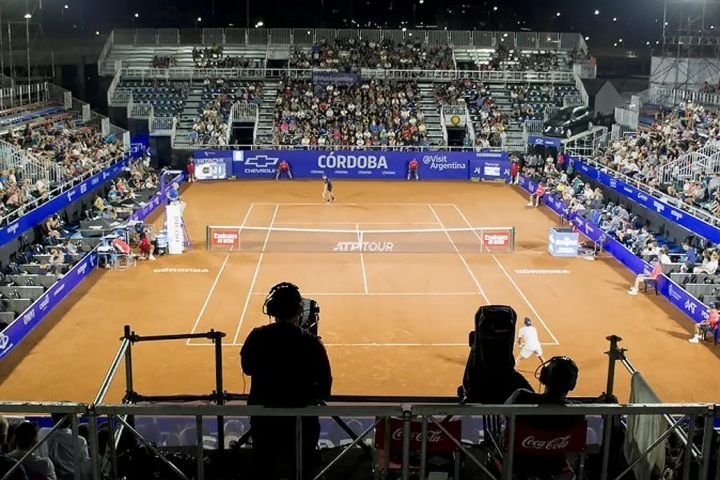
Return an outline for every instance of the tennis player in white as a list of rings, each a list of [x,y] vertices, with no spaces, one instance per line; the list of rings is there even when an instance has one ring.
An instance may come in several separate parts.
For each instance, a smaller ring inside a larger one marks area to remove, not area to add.
[[[524,320],[524,326],[519,329],[518,336],[518,344],[521,348],[520,353],[516,359],[516,366],[520,361],[521,359],[525,359],[534,354],[539,358],[541,364],[545,363],[541,346],[536,328],[532,326],[532,322],[530,318],[526,317]]]

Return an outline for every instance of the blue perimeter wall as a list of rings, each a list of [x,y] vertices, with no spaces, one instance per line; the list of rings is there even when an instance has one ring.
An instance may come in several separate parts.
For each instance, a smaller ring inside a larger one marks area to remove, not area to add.
[[[198,180],[220,180],[232,177],[239,179],[274,179],[278,163],[283,160],[288,163],[294,177],[300,179],[318,178],[325,173],[331,178],[346,179],[404,180],[407,176],[409,162],[414,159],[419,163],[419,175],[424,180],[483,180],[509,182],[511,162],[506,152],[399,152],[379,151],[269,150],[234,151],[230,150],[196,150],[193,156],[196,167],[195,173]]]
[[[581,234],[593,241],[603,245],[603,248],[627,268],[635,274],[648,273],[652,270],[651,266],[633,253],[618,241],[606,234],[600,227],[581,216],[570,212],[567,206],[552,194],[545,194],[544,199],[545,206],[560,216],[574,222]],[[658,292],[667,299],[677,308],[694,321],[699,322],[707,319],[709,308],[663,274],[658,280]],[[538,184],[520,175],[518,185],[528,192],[534,192]]]
[[[22,340],[27,337],[34,328],[76,287],[98,266],[98,254],[96,248],[87,255],[56,283],[51,287],[21,315],[12,322],[4,331],[0,332],[0,361],[13,351]],[[134,220],[141,221],[145,219],[164,203],[167,191],[171,187],[172,181],[167,184],[164,192],[158,192],[141,208],[134,212],[130,218]],[[181,184],[184,180],[184,174],[176,176],[173,181]],[[47,216],[56,212],[52,212],[42,217],[41,220]],[[125,161],[122,168],[127,165],[127,161]]]

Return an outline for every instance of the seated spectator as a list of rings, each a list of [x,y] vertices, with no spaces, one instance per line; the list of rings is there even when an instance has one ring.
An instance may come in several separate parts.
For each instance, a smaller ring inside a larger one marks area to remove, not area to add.
[[[528,206],[534,207],[538,207],[540,202],[542,198],[546,192],[546,188],[543,183],[544,182],[539,182],[534,193],[531,194]]]
[[[689,343],[699,343],[704,333],[706,332],[714,334],[718,327],[718,323],[720,322],[720,314],[718,310],[720,307],[720,302],[717,302],[710,305],[707,319],[695,324],[694,329],[694,336],[689,339]]]
[[[35,423],[27,422],[23,422],[14,429],[14,450],[7,455],[19,462],[38,442],[38,428]],[[30,480],[57,480],[54,467],[49,458],[39,456],[36,450],[21,462]]]
[[[64,266],[65,262],[65,258],[63,254],[60,250],[56,248],[52,248],[50,251],[50,257],[47,261],[40,264],[40,267],[44,272],[57,275],[62,276],[62,270]]]
[[[9,426],[7,419],[4,416],[0,415],[0,478],[4,477],[11,469],[17,465],[17,461],[4,453],[5,449],[7,445]],[[24,466],[20,466],[15,469],[13,473],[8,480],[28,480]]]
[[[700,266],[696,266],[693,270],[693,273],[704,273],[708,274],[713,275],[717,272],[718,268],[718,264],[719,256],[717,252],[713,251],[708,253],[706,260]]]
[[[84,478],[88,478],[90,471],[90,461],[87,443],[83,437],[74,438],[70,426],[69,420],[65,414],[55,413],[51,415],[54,424],[61,427],[53,433],[50,434],[50,428],[42,428],[39,432],[39,439],[41,440],[47,436],[50,435],[47,439],[40,447],[39,455],[50,459],[55,467],[56,476],[58,480],[74,480],[75,466],[75,458],[74,453],[77,448],[80,457],[81,475]]]
[[[639,274],[636,278],[633,285],[627,293],[634,296],[638,294],[640,284],[649,281],[656,281],[658,277],[662,274],[662,270],[660,262],[658,258],[654,258],[650,261],[652,269],[649,274]]]
[[[164,69],[170,68],[176,66],[176,61],[174,57],[170,56],[155,56],[152,63],[153,68]]]

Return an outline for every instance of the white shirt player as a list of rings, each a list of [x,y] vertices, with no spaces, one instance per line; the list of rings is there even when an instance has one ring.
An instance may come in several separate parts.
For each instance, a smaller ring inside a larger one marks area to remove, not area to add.
[[[523,341],[522,349],[520,353],[520,358],[527,358],[534,354],[542,358],[542,348],[539,339],[538,333],[536,328],[532,326],[523,326],[518,333],[518,339]]]

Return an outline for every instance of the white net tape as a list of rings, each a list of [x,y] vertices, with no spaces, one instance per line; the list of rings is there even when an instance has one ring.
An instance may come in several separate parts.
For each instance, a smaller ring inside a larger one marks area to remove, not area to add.
[[[367,253],[479,253],[508,252],[514,250],[514,227],[457,228],[409,230],[361,230],[315,229],[264,227],[210,226],[207,229],[207,247],[211,250],[228,250],[245,252],[330,253],[344,252]]]

